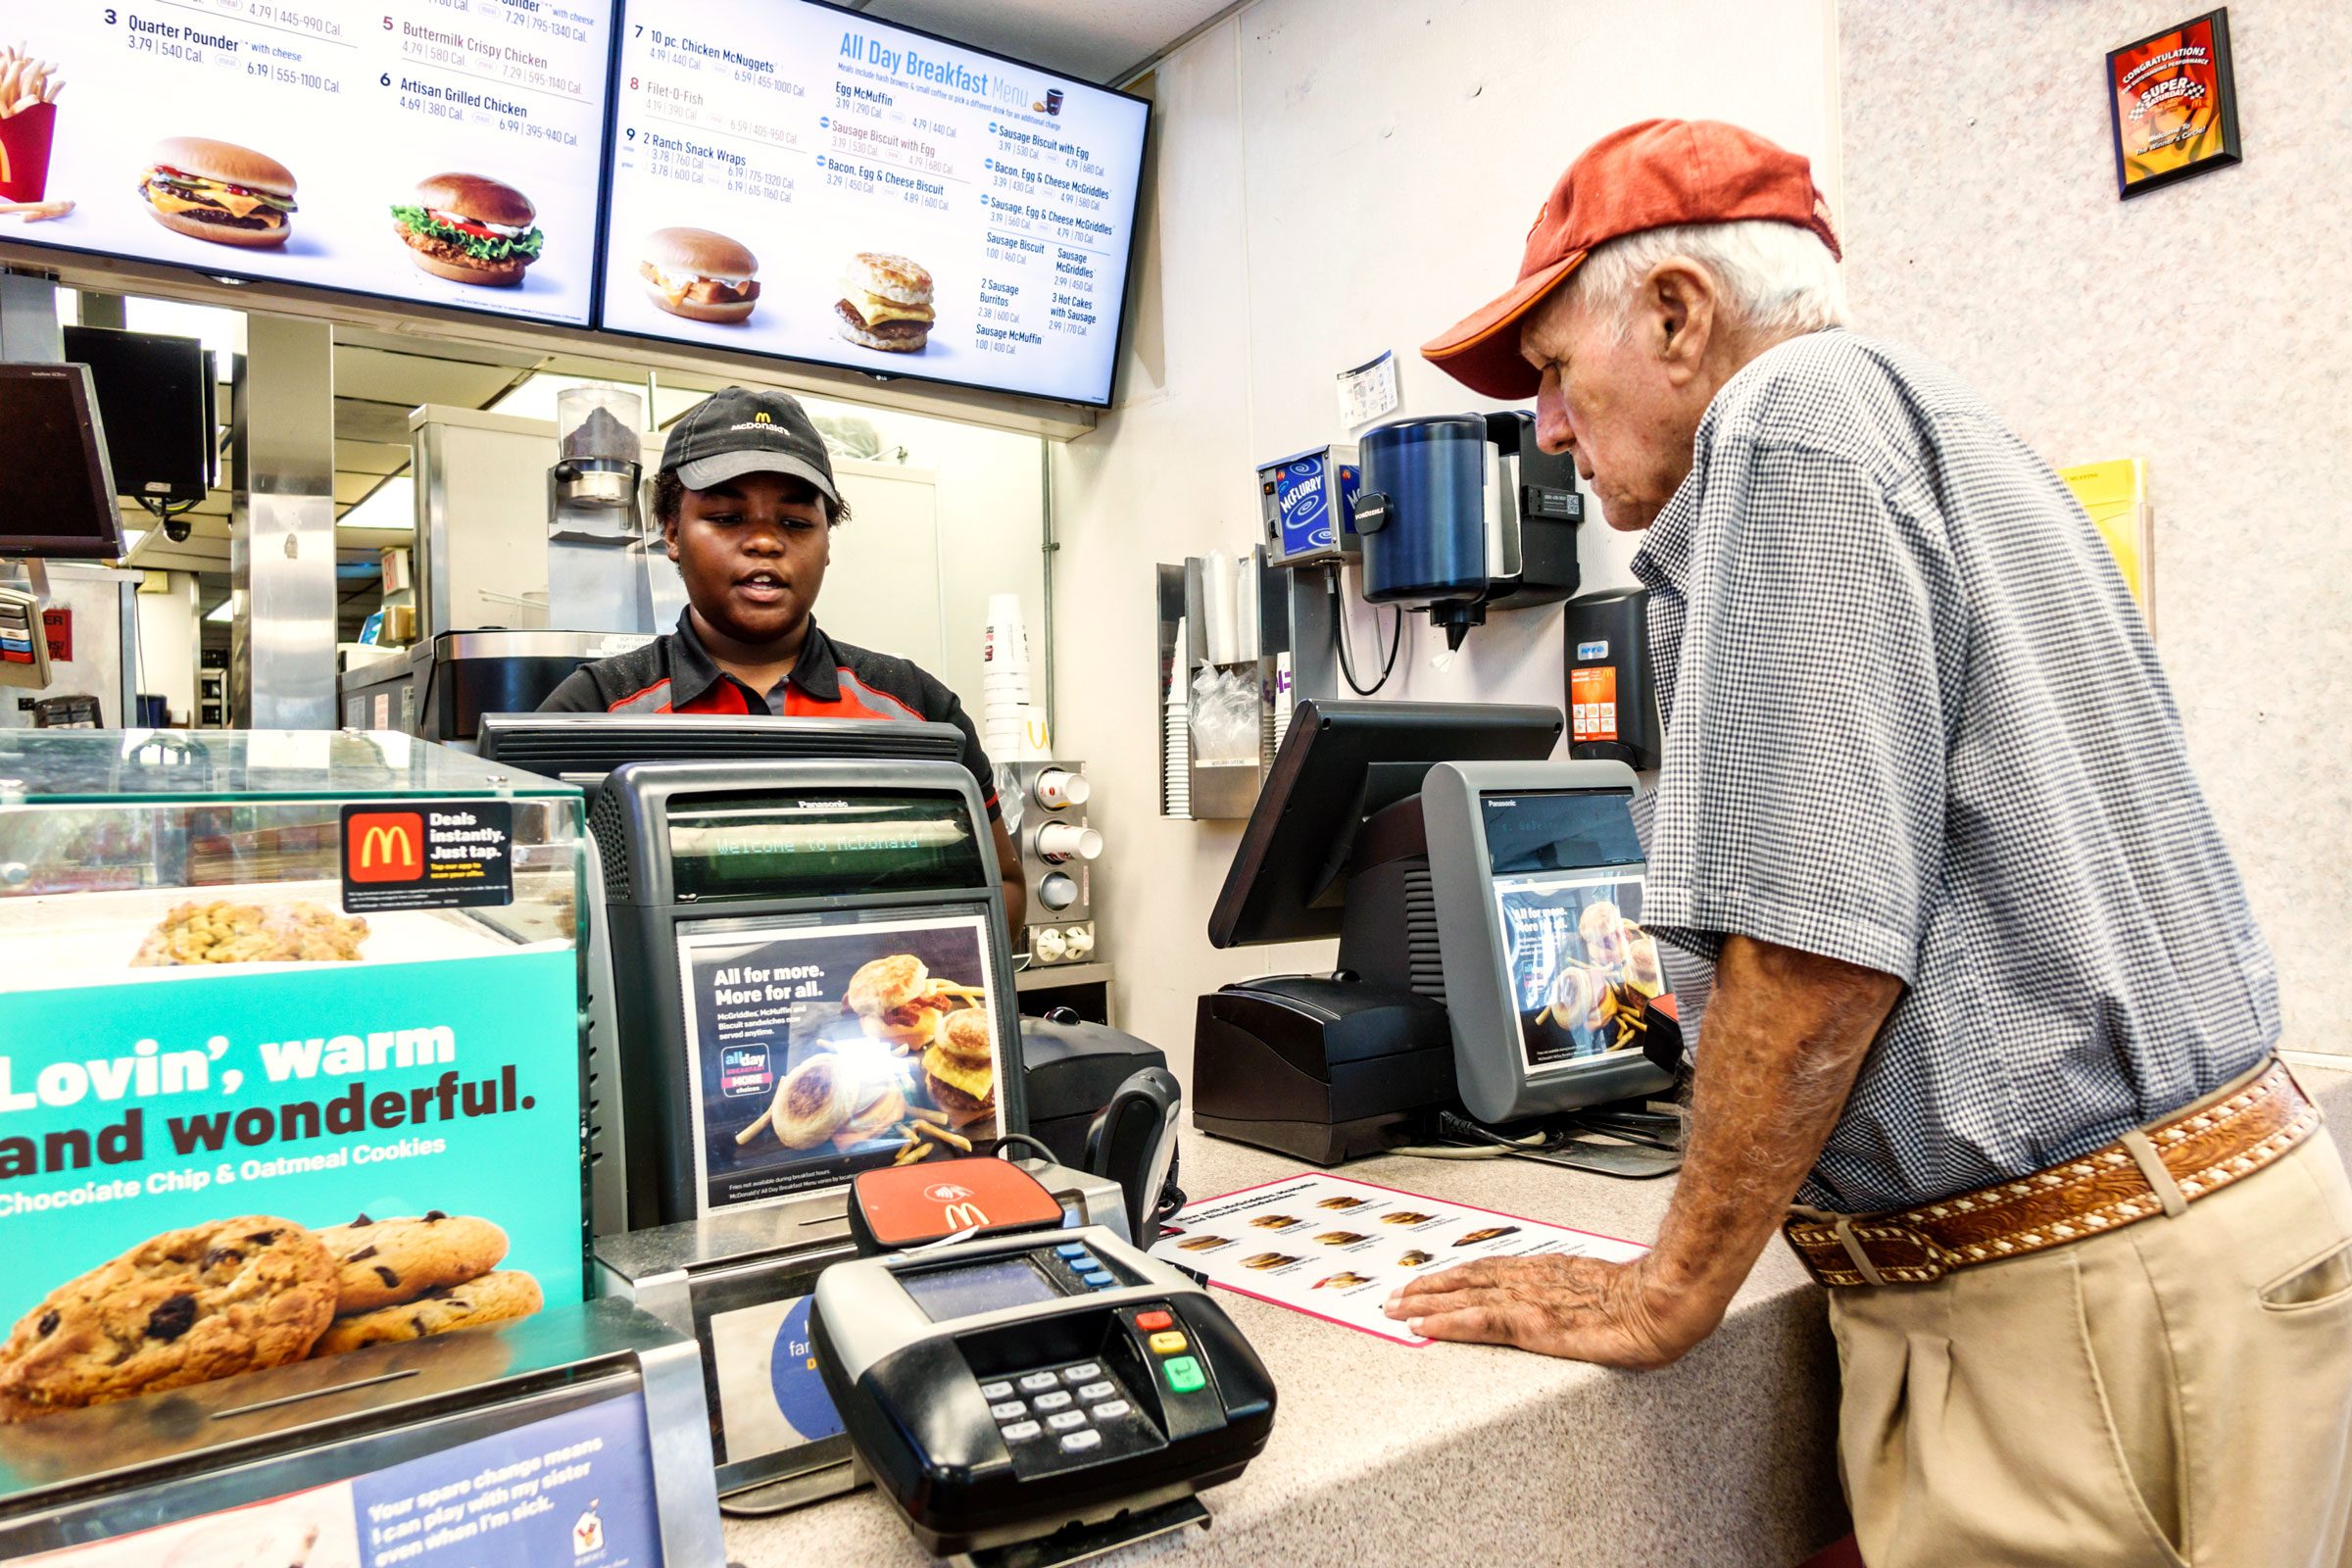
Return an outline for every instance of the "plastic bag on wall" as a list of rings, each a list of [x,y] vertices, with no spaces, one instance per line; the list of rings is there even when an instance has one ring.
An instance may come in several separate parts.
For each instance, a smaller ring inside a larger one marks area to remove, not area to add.
[[[1196,763],[1257,762],[1260,754],[1261,724],[1259,690],[1254,667],[1227,670],[1205,664],[1193,681],[1190,728],[1191,753]]]

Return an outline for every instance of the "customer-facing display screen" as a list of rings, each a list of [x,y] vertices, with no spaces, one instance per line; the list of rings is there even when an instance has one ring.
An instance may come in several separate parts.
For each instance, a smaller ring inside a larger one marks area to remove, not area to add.
[[[1673,1025],[1650,1004],[1667,994],[1655,939],[1640,925],[1645,866],[1625,795],[1617,792],[1532,792],[1481,796],[1480,805],[1502,946],[1528,1068],[1534,1070],[1642,1048],[1650,1031]]]
[[[984,889],[997,879],[993,859],[984,862],[976,824],[961,797],[945,794],[915,795],[851,792],[830,801],[781,798],[772,793],[677,797],[666,812],[673,884],[678,895],[699,899],[734,897],[770,898],[816,894],[839,898],[885,891]]]
[[[1016,1255],[979,1262],[904,1274],[898,1280],[933,1323],[949,1322],[1015,1306],[1037,1304],[1060,1299],[1061,1293],[1027,1255]]]
[[[34,204],[0,227],[0,240],[178,265],[211,273],[296,283],[571,325],[590,321],[612,0],[160,0],[147,4],[15,5],[0,37],[22,41],[22,57],[0,64],[0,202]]]
[[[1149,109],[1143,101],[835,7],[798,0],[626,0],[622,13],[602,324],[615,331],[1088,404],[1109,400]]]
[[[678,941],[695,1135],[698,1212],[771,1201],[841,1185],[863,1169],[955,1157],[991,1149],[1002,1127],[998,1084],[1005,1050],[997,1026],[996,988],[1009,980],[992,973],[985,912],[974,910],[792,926],[769,920],[749,928],[688,927]]]

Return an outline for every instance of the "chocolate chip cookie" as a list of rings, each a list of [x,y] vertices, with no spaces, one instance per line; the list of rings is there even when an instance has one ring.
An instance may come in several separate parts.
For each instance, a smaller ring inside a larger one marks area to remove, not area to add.
[[[442,1333],[523,1317],[539,1311],[544,1297],[532,1275],[519,1271],[494,1271],[463,1284],[434,1290],[413,1301],[337,1318],[319,1338],[312,1352],[314,1356],[330,1355],[378,1344],[409,1341]]]
[[[509,1243],[505,1232],[489,1220],[432,1210],[421,1216],[373,1219],[363,1213],[348,1224],[323,1229],[316,1233],[339,1265],[336,1313],[345,1316],[416,1300],[430,1292],[468,1281],[492,1269],[507,1253]]]
[[[313,1233],[285,1219],[253,1214],[164,1234],[56,1289],[21,1320],[0,1348],[0,1421],[23,1421],[55,1412],[190,1385],[301,1359],[330,1323],[336,1303],[336,1262]]]

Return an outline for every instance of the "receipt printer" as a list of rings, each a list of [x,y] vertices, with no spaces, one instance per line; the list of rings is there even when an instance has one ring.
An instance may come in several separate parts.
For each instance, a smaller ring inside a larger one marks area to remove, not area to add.
[[[1326,1166],[1378,1152],[1420,1135],[1431,1109],[1455,1098],[1455,1059],[1448,1016],[1444,1004],[1411,991],[1334,977],[1297,975],[1267,977],[1227,986],[1199,999],[1196,1028],[1194,1122],[1203,1131]]]
[[[924,1548],[939,1555],[986,1551],[1175,1504],[1238,1475],[1262,1449],[1271,1431],[1276,1396],[1266,1368],[1229,1318],[1200,1286],[1098,1226],[1035,1236],[1001,1236],[834,1265],[818,1281],[810,1328],[819,1371],[858,1455]]]

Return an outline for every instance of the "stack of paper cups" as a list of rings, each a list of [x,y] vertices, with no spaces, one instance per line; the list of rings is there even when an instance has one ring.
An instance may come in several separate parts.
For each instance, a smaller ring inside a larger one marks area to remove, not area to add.
[[[1180,616],[1176,626],[1169,683],[1163,698],[1163,815],[1176,818],[1190,819],[1189,669],[1187,621]]]
[[[1031,697],[1028,645],[1018,595],[999,594],[991,596],[983,647],[984,695],[983,733],[984,747],[993,761],[1017,761],[1026,756],[1026,734]]]

